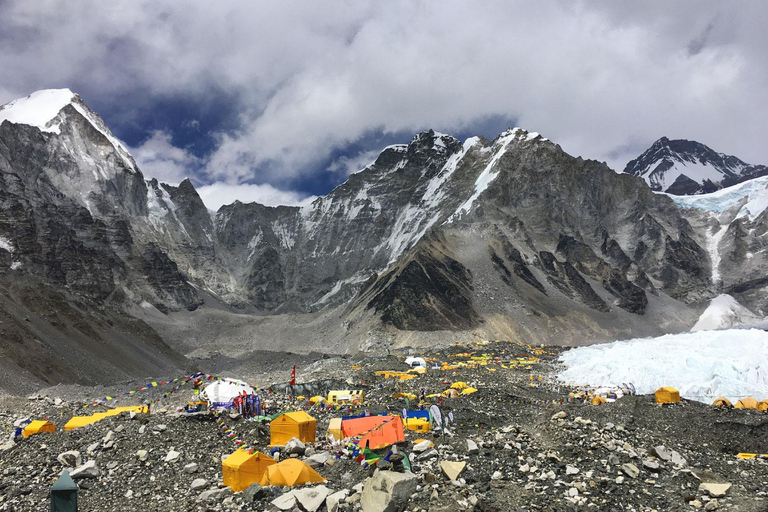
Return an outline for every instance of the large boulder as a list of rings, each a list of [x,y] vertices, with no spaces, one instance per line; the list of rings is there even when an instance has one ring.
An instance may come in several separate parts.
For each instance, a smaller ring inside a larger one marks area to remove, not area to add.
[[[331,494],[331,490],[322,484],[314,487],[309,487],[297,489],[293,491],[296,499],[300,505],[302,509],[308,512],[316,512],[325,502],[327,496]]]
[[[377,469],[372,477],[366,479],[361,497],[362,512],[401,512],[405,509],[409,499],[416,491],[418,482],[417,476],[410,472],[401,473],[390,471],[382,471]]]

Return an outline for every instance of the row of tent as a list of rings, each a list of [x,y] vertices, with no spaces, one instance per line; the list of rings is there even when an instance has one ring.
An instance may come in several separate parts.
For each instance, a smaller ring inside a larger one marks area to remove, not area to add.
[[[713,406],[722,407],[733,407],[737,409],[749,409],[763,411],[768,411],[768,398],[760,401],[752,397],[746,397],[739,400],[733,405],[731,401],[724,397],[718,397],[712,404]]]
[[[75,416],[66,423],[64,427],[65,431],[71,430],[95,423],[107,417],[117,415],[123,412],[128,412],[132,411],[137,413],[148,412],[148,406],[128,406],[126,407],[120,407],[88,416]],[[27,424],[23,429],[21,433],[24,438],[40,433],[51,433],[56,432],[56,427],[52,422],[45,420],[34,420]]]

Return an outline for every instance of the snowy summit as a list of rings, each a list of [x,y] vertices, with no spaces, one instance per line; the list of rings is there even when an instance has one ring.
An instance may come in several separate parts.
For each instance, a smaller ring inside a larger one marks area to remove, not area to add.
[[[53,122],[64,107],[73,102],[76,96],[70,89],[48,89],[35,92],[24,98],[14,100],[0,107],[0,123],[6,120],[15,124],[23,124],[38,127],[41,131],[59,133],[59,124]]]

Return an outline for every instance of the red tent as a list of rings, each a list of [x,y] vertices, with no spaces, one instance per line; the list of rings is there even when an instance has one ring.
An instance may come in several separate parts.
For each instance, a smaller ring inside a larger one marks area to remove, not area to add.
[[[405,440],[402,419],[398,416],[371,416],[354,419],[343,420],[341,426],[344,438],[361,436],[359,442],[360,448],[365,447],[367,442],[369,449],[376,449],[385,447]]]

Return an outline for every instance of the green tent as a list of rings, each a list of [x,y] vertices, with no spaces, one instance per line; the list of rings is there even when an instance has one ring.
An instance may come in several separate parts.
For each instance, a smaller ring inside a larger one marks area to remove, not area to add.
[[[68,471],[64,471],[60,477],[51,488],[51,512],[77,512],[77,494],[78,486],[70,476]]]

